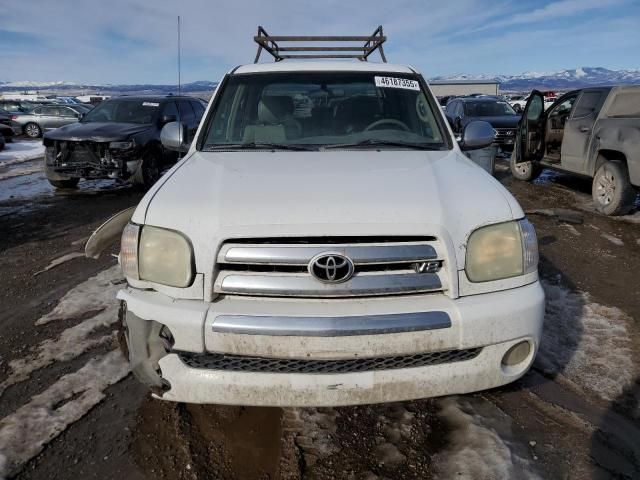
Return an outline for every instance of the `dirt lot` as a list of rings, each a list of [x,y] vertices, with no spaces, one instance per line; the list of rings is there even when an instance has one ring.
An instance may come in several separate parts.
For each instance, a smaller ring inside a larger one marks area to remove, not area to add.
[[[139,479],[280,478],[284,479],[481,478],[640,478],[640,212],[621,219],[605,218],[590,211],[589,183],[547,172],[534,184],[517,183],[500,164],[497,175],[519,200],[538,230],[541,253],[541,272],[547,297],[544,341],[534,368],[521,380],[509,386],[469,396],[347,408],[291,409],[193,406],[156,401],[132,378],[116,348],[114,332],[117,309],[113,296],[123,281],[112,256],[96,261],[77,256],[90,232],[110,215],[139,201],[140,193],[106,184],[91,184],[74,193],[53,193],[39,172],[5,176],[0,183],[0,276],[3,286],[0,297],[0,475],[22,479]]]

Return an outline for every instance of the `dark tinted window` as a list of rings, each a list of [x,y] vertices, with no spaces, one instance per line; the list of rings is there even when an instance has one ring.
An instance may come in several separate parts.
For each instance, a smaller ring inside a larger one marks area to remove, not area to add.
[[[150,100],[118,99],[104,101],[86,115],[81,122],[92,122],[133,123],[138,124],[151,124],[157,117],[160,105],[159,101]]]
[[[516,115],[515,112],[507,102],[495,101],[475,101],[465,103],[465,112],[467,116],[476,117],[499,116]]]
[[[77,112],[74,110],[70,108],[64,107],[59,107],[60,115],[68,117],[75,117],[77,116]]]
[[[192,101],[191,103],[194,110],[197,118],[199,119],[204,115],[205,109],[201,102],[197,101]]]
[[[195,114],[192,107],[190,102],[186,100],[179,100],[178,105],[180,112],[180,118],[182,122],[189,124],[194,123],[196,119]]]
[[[59,116],[60,112],[58,107],[50,106],[46,106],[41,108],[41,114],[51,116]]]
[[[601,92],[583,92],[579,99],[574,112],[574,118],[584,117],[594,112],[599,102],[601,96]]]
[[[9,112],[20,112],[24,111],[19,107],[19,105],[11,103],[2,103],[4,104],[0,104],[1,107],[5,110]]]
[[[162,114],[163,116],[172,115],[176,117],[177,120],[178,114],[178,110],[176,106],[175,102],[171,101],[166,103],[163,108],[163,112]]]

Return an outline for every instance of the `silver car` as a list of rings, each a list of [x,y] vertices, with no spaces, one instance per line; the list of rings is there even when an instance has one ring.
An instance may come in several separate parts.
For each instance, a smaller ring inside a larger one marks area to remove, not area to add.
[[[41,136],[44,131],[55,129],[68,124],[77,122],[88,110],[79,107],[64,105],[45,105],[34,108],[31,113],[17,114],[11,118],[16,127],[15,129],[31,138],[37,138]]]

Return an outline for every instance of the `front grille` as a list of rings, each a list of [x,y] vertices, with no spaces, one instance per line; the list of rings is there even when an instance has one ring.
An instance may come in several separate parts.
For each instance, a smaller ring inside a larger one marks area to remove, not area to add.
[[[498,142],[503,142],[509,140],[513,141],[515,138],[516,128],[496,128],[495,131],[496,131],[495,140]]]
[[[483,348],[473,348],[462,350],[453,350],[413,354],[411,355],[333,360],[287,359],[280,359],[210,353],[203,354],[182,352],[178,354],[181,361],[191,368],[243,372],[266,373],[301,374],[335,374],[413,368],[437,365],[464,361],[476,358]]]
[[[329,298],[405,294],[441,291],[445,288],[444,276],[440,274],[445,261],[437,250],[439,243],[434,237],[370,237],[350,238],[330,237],[302,239],[264,239],[229,241],[222,246],[217,258],[217,275],[213,291],[218,294],[284,297]],[[342,282],[323,282],[311,273],[315,259],[323,255],[336,255],[348,258],[353,264],[352,274]]]

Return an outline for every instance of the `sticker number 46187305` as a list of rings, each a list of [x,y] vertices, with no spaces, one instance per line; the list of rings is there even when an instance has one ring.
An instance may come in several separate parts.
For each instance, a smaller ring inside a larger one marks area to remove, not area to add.
[[[408,79],[393,77],[383,77],[375,76],[375,84],[377,87],[390,88],[398,88],[414,90],[419,91],[420,89],[419,83],[417,81]]]

